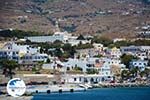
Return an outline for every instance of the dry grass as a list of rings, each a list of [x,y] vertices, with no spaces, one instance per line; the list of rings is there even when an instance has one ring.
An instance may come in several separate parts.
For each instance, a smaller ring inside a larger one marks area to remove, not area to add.
[[[83,15],[76,18],[68,18],[64,21],[60,22],[61,26],[64,26],[68,24],[75,24],[77,27],[76,31],[72,34],[94,34],[99,31],[101,31],[102,32],[98,34],[103,34],[112,38],[121,37],[134,37],[136,33],[135,27],[142,25],[144,23],[150,23],[149,17],[150,19],[150,17],[149,13],[145,13],[137,15],[133,15],[133,14],[126,16],[122,16],[122,15],[118,13],[124,10],[125,11],[130,11],[130,9],[132,9],[136,11],[139,11],[144,8],[144,4],[139,4],[133,0],[125,0],[129,2],[120,3],[116,2],[119,0],[83,0],[87,2],[83,2],[79,1],[67,0],[59,0],[56,2],[49,2],[39,5],[35,3],[31,2],[31,0],[0,0],[0,7],[1,5],[0,14],[1,12],[0,19],[1,19],[0,24],[0,28],[12,28],[24,30],[39,31],[39,32],[50,33],[54,30],[54,26],[46,17],[61,18],[67,15]],[[43,15],[35,13],[36,14],[32,14],[24,12],[27,8],[34,8],[39,7],[43,9],[43,10],[56,11],[56,12],[49,14]],[[114,12],[115,12],[115,14],[106,16],[96,16],[92,17],[88,16],[84,16],[88,13],[92,13],[99,10],[99,9],[106,10],[110,10]],[[28,16],[28,17],[24,23],[20,23],[20,20],[18,20],[18,16]]]

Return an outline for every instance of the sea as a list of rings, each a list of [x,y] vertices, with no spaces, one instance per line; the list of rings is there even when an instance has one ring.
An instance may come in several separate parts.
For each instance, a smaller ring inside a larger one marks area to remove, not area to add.
[[[135,87],[133,88],[105,88],[93,89],[85,91],[79,92],[70,92],[54,93],[49,93],[51,94],[44,93],[36,94],[34,95],[32,100],[150,100],[150,87],[141,87],[135,88]]]

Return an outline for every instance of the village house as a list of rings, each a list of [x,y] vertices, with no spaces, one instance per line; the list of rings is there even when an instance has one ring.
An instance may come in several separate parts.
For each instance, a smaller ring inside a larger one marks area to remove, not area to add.
[[[144,60],[132,60],[130,63],[130,68],[133,69],[131,68],[136,68],[136,67],[140,69],[140,70],[144,70],[147,66],[148,68],[148,61]]]
[[[121,41],[125,41],[127,39],[123,38],[115,38],[114,40],[113,38],[113,43],[120,42]]]
[[[139,51],[140,53],[140,48],[137,46],[122,46],[124,47],[120,47],[120,51],[121,49],[122,54],[129,54],[134,55],[138,53]]]
[[[122,54],[130,54],[135,56],[142,60],[145,60],[150,59],[150,46],[130,46],[126,47],[121,47],[121,50]]]
[[[112,76],[107,75],[107,76],[96,74],[98,75],[94,74],[90,75],[88,74],[84,75],[86,74],[77,74],[75,75],[67,75],[63,76],[61,80],[65,83],[71,83],[82,84],[89,83],[87,84],[97,83],[110,82],[114,80],[114,77]]]
[[[122,54],[120,50],[121,49],[119,49],[115,47],[111,48],[108,48],[106,51],[106,57],[115,58],[120,58],[120,57]]]
[[[103,45],[104,44],[98,43],[93,43],[93,46],[96,52],[98,52],[99,55],[104,55],[105,54],[105,50],[104,52],[105,48]]]
[[[104,80],[107,80],[108,76],[109,78],[113,78],[112,77],[115,73],[112,72],[112,67],[114,66],[118,66],[116,67],[120,68],[120,70],[125,68],[125,65],[121,64],[121,61],[117,59],[110,59],[104,58],[106,59],[94,58],[87,58],[83,59],[69,58],[68,61],[64,62],[62,62],[58,60],[55,61],[49,64],[43,64],[42,68],[47,69],[54,69],[54,68],[64,72],[70,71],[74,70],[75,67],[78,67],[82,69],[81,71],[85,73],[86,73],[88,69],[94,69],[98,71],[97,75],[96,73],[97,77],[103,77],[101,76],[105,77]],[[80,82],[79,81],[76,81],[76,82]],[[84,81],[80,81],[81,82],[82,82]],[[98,82],[100,82],[99,80]]]
[[[8,59],[18,61],[19,59],[19,52],[16,50],[2,50],[1,48],[0,53],[0,58],[4,59]]]
[[[19,52],[17,53],[21,56],[27,53],[29,53],[33,54],[39,52],[39,50],[40,48],[33,47],[28,45],[20,45],[13,42],[9,42],[7,43],[3,46],[2,50],[14,50],[15,52],[15,50]]]
[[[84,59],[86,57],[93,57],[100,54],[99,50],[95,50],[94,48],[89,48],[87,49],[82,49],[76,50],[77,52],[75,55],[75,57],[79,57],[80,59]]]
[[[7,43],[4,45],[2,49],[0,49],[0,58],[6,58],[12,60],[14,60],[20,63],[24,62],[22,61],[27,61],[27,60],[31,62],[31,61],[35,62],[42,61],[47,61],[45,60],[49,57],[48,56],[47,54],[43,54],[39,53],[39,50],[40,48],[33,47],[28,45],[20,45],[13,42],[8,42],[10,43]]]
[[[124,54],[129,54],[136,55],[138,53],[146,52],[146,53],[150,52],[150,46],[123,46],[125,47],[120,47],[120,49],[123,55]]]
[[[149,52],[146,52],[142,51],[144,52],[140,52],[134,55],[137,55],[135,56],[142,60],[144,60],[148,59],[149,54],[147,53]]]

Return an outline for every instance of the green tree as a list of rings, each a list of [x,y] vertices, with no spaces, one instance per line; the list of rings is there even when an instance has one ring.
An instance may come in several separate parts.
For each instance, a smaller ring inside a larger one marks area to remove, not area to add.
[[[92,43],[96,42],[94,43],[100,43],[104,45],[104,46],[108,46],[114,42],[110,39],[105,37],[98,37],[96,36],[92,39]]]
[[[129,68],[130,63],[133,59],[137,59],[137,57],[135,57],[132,55],[123,54],[121,57],[121,62],[126,65],[127,68]]]
[[[76,39],[79,40],[85,40],[84,36],[82,35],[81,35]]]
[[[76,71],[82,71],[83,69],[79,67],[75,66],[74,69]]]
[[[64,52],[64,56],[68,58],[69,57],[74,57],[74,55],[76,52],[75,48],[70,45],[72,44],[67,44],[69,43],[65,44],[64,44],[62,48]]]
[[[48,58],[46,62],[49,63],[50,63],[50,59]]]
[[[98,74],[99,73],[97,69],[87,69],[87,72],[85,73],[90,74]]]
[[[131,73],[132,77],[136,77],[137,76],[139,71],[140,71],[138,67],[134,67],[136,68],[132,68],[130,71],[130,75]]]
[[[130,74],[128,70],[122,70],[121,75],[122,80],[125,80],[129,78],[130,76]]]
[[[140,76],[143,77],[143,76],[148,77],[150,74],[150,69],[146,68],[145,69],[145,70],[140,72]]]
[[[13,78],[13,74],[16,74],[12,71],[16,68],[19,67],[18,63],[16,61],[10,60],[1,60],[0,62],[3,69],[3,73],[5,76],[9,76],[11,80]]]
[[[61,56],[62,58],[63,53],[61,49],[59,48],[57,48],[54,52],[54,54],[55,56],[60,58]]]
[[[84,49],[93,48],[93,45],[89,43],[85,43],[87,44],[77,44],[79,45],[74,47],[77,49]]]

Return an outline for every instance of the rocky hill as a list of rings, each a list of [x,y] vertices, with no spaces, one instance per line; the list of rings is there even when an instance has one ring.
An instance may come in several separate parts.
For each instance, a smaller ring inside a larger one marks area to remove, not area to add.
[[[137,32],[140,31],[139,27],[150,24],[150,9],[149,0],[0,0],[0,27],[1,29],[10,28],[23,30],[36,31],[43,32],[46,34],[52,33],[55,29],[55,22],[58,21],[60,29],[64,31],[67,31],[73,34],[101,34],[112,38],[119,37],[135,37]]]

